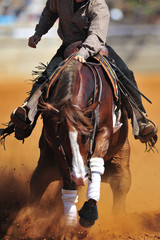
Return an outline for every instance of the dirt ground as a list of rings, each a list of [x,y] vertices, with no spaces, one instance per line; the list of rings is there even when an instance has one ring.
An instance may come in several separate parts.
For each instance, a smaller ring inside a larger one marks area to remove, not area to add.
[[[60,202],[56,206],[55,194],[62,184],[57,182],[50,185],[41,202],[40,206],[32,209],[25,205],[29,192],[29,181],[37,163],[39,154],[38,143],[41,131],[42,123],[40,118],[33,133],[23,144],[10,135],[6,140],[6,152],[1,145],[0,150],[0,225],[0,239],[8,240],[53,239],[94,239],[98,240],[115,239],[146,239],[160,239],[160,158],[158,153],[144,153],[145,146],[141,143],[133,138],[130,127],[129,139],[131,144],[131,156],[130,163],[132,178],[132,182],[131,189],[128,195],[126,205],[127,212],[125,216],[112,217],[112,194],[110,188],[107,184],[102,184],[101,191],[101,198],[98,204],[99,214],[99,218],[91,229],[87,230],[80,227],[77,229],[67,230],[63,228],[63,218],[60,217],[63,209]],[[11,79],[7,81],[0,82],[0,123],[6,123],[9,119],[9,115],[15,107],[21,104],[26,97],[26,92],[32,87],[22,79],[18,81]],[[160,74],[135,74],[140,88],[152,101],[152,105],[143,100],[149,116],[160,126],[160,110],[159,112],[160,101],[159,94],[160,84],[159,80]],[[77,206],[79,210],[85,200],[86,188],[79,189],[79,202]],[[159,150],[159,139],[156,145]]]

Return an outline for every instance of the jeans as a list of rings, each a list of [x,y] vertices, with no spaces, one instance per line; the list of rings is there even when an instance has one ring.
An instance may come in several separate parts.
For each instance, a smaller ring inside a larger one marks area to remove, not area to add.
[[[110,59],[114,59],[116,65],[121,71],[132,83],[132,84],[138,88],[137,85],[134,75],[132,71],[128,69],[127,65],[125,63],[111,47],[107,45],[108,50]],[[141,96],[134,88],[122,75],[122,74],[116,72],[119,80],[120,80],[131,95],[136,103],[138,107],[141,111],[145,113],[146,112],[143,106]]]

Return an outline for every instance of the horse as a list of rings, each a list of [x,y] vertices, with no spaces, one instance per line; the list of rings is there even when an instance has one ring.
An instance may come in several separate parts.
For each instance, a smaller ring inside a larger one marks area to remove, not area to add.
[[[78,195],[77,190],[79,186],[84,186],[88,180],[87,199],[82,207],[78,212],[79,216],[79,223],[84,227],[89,227],[93,225],[98,218],[97,203],[100,197],[100,185],[102,181],[110,184],[113,194],[113,213],[124,212],[126,197],[131,185],[131,175],[129,165],[130,151],[130,147],[128,139],[128,122],[126,110],[121,103],[116,118],[114,110],[116,107],[113,90],[108,77],[102,68],[100,64],[87,62],[83,64],[72,58],[64,67],[53,86],[49,89],[49,95],[47,99],[39,101],[39,105],[41,109],[43,121],[42,133],[39,141],[40,155],[38,164],[31,178],[30,185],[30,204],[36,204],[39,202],[50,183],[59,180],[63,180],[63,187],[61,191],[66,224],[72,226],[77,224],[77,213],[76,204],[78,200]],[[115,122],[119,124],[116,127]]]

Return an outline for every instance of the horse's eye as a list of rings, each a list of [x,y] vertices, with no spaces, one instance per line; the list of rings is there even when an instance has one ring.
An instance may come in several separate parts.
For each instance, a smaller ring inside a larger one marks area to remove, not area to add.
[[[82,134],[81,136],[82,142],[84,145],[86,143],[89,138],[89,136],[87,135]]]

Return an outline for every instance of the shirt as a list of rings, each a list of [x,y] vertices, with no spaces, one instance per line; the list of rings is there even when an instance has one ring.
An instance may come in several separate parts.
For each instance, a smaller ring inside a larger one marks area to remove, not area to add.
[[[74,0],[74,12],[75,12],[89,0],[84,0],[81,2],[76,2],[76,0]]]
[[[110,16],[108,7],[105,0],[89,0],[76,11],[74,11],[74,0],[48,0],[40,18],[40,20],[36,28],[36,35],[41,36],[47,33],[48,31],[59,17],[58,34],[61,39],[62,39],[63,43],[67,45],[77,41],[83,41],[82,46],[78,53],[82,55],[85,59],[98,53],[101,48],[105,45],[107,35]]]

